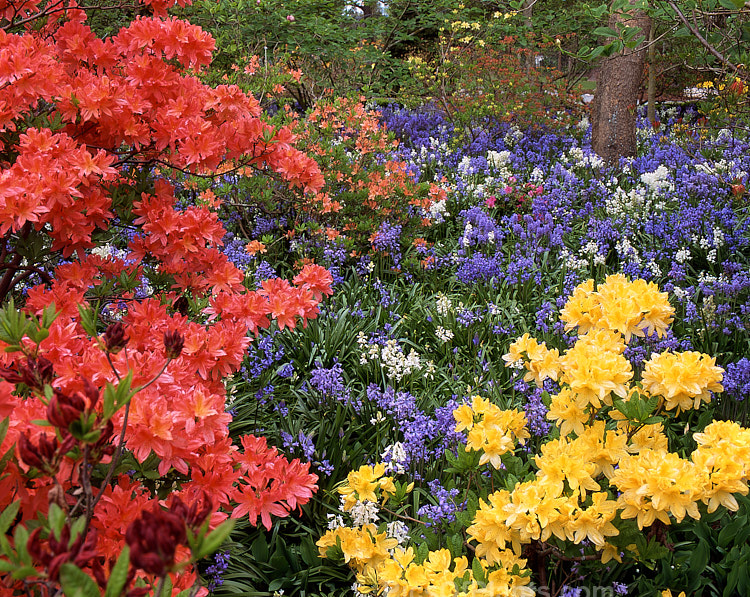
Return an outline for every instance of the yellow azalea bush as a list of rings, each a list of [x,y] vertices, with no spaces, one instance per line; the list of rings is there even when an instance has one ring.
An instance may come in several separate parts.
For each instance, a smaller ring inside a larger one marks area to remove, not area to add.
[[[504,359],[506,366],[526,368],[525,379],[541,386],[547,378],[557,382],[560,391],[549,397],[548,418],[556,424],[537,454],[529,454],[525,471],[519,478],[504,469],[525,453],[529,433],[524,412],[502,408],[477,395],[453,411],[456,432],[466,432],[465,452],[479,452],[478,466],[492,465],[484,478],[504,478],[505,487],[482,493],[465,530],[466,548],[474,554],[471,561],[453,550],[417,550],[374,522],[332,529],[317,543],[323,557],[333,545],[340,548],[346,561],[358,572],[358,591],[363,594],[412,595],[534,595],[531,580],[542,576],[549,557],[581,561],[598,558],[602,564],[643,560],[644,543],[633,539],[641,533],[657,538],[660,529],[722,509],[738,511],[737,495],[747,495],[750,472],[750,431],[730,421],[713,421],[692,436],[696,446],[691,452],[671,450],[666,428],[670,419],[699,408],[721,389],[723,371],[709,355],[689,351],[652,354],[639,376],[623,354],[632,337],[664,336],[675,315],[666,295],[654,284],[613,274],[597,287],[592,279],[578,286],[560,313],[566,330],[579,332],[575,341],[563,354],[526,334],[512,343]],[[398,492],[382,464],[352,473],[340,490],[344,512],[363,500],[387,500]],[[569,556],[571,545],[578,546],[578,557]]]

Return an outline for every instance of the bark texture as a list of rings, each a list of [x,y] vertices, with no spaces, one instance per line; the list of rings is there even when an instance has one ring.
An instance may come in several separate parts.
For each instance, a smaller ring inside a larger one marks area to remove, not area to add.
[[[616,164],[620,157],[636,155],[636,107],[645,66],[646,48],[643,44],[635,49],[625,48],[623,52],[609,57],[603,62],[591,110],[592,132],[592,149],[609,164]],[[639,27],[648,39],[650,28],[650,18],[643,12],[635,11],[630,18],[625,19],[618,15],[613,15],[608,26],[616,30],[618,23],[633,27]]]

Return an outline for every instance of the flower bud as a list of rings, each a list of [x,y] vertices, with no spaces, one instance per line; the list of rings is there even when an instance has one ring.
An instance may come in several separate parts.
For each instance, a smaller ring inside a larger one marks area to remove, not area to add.
[[[125,538],[131,550],[130,557],[131,564],[147,573],[162,576],[173,568],[176,550],[179,545],[185,543],[187,539],[184,521],[177,515],[169,511],[158,509],[152,512],[144,510],[129,526],[126,531]]]
[[[129,337],[125,335],[125,327],[121,322],[117,322],[108,326],[103,335],[103,340],[107,351],[113,354],[119,353],[127,344],[129,340]]]
[[[78,420],[86,407],[83,397],[78,393],[69,396],[55,389],[54,394],[47,407],[47,420],[54,426],[66,430],[72,422]]]
[[[180,517],[193,532],[197,532],[213,510],[212,502],[207,492],[203,491],[202,499],[196,499],[189,507],[176,495],[173,500],[169,511]]]
[[[176,330],[174,331],[169,331],[164,333],[164,342],[167,358],[171,359],[175,359],[179,357],[184,347],[184,337]]]
[[[23,382],[33,390],[42,392],[45,384],[50,383],[54,377],[53,363],[44,357],[28,357],[25,364],[20,366],[19,371]]]
[[[30,440],[27,434],[21,434],[18,439],[17,444],[19,459],[27,466],[42,470],[44,466],[44,464],[38,450]]]

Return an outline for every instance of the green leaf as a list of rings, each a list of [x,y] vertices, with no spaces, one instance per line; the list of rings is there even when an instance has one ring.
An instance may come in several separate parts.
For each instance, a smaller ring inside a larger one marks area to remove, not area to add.
[[[164,582],[162,588],[159,592],[154,594],[154,597],[158,597],[167,596],[171,595],[173,587],[173,584],[171,578],[168,574],[164,578]]]
[[[86,526],[86,520],[85,516],[81,516],[74,521],[71,525],[70,530],[70,536],[69,545],[70,547],[73,543],[84,530]]]
[[[9,528],[14,521],[16,517],[20,507],[20,500],[17,500],[5,508],[0,516],[0,534],[6,533]]]
[[[39,576],[39,571],[31,565],[27,565],[15,569],[11,575],[13,579],[18,580],[22,580],[27,577],[32,576]]]
[[[42,315],[41,326],[48,329],[58,316],[61,312],[56,310],[55,303],[53,302],[43,309]]]
[[[690,559],[690,571],[691,575],[701,575],[709,561],[709,547],[707,543],[701,540],[698,545],[694,550]]]
[[[25,526],[19,524],[15,529],[14,534],[14,546],[21,562],[29,566],[32,566],[32,560],[27,549],[27,545],[29,537],[29,533]]]
[[[309,536],[305,536],[300,544],[300,551],[303,562],[310,567],[316,566],[320,564],[319,553],[311,538]]]
[[[592,31],[593,36],[594,35],[608,37],[619,37],[619,33],[615,30],[609,27],[598,27]]]
[[[48,521],[51,530],[56,540],[60,540],[62,530],[65,524],[66,516],[62,509],[54,501],[50,506],[48,514]]]
[[[229,519],[222,523],[213,531],[204,537],[200,542],[196,553],[193,554],[193,559],[198,560],[206,556],[212,554],[226,541],[234,527],[236,519]]]
[[[49,336],[49,330],[43,327],[39,326],[36,322],[32,322],[27,329],[27,335],[34,343],[39,344],[45,339]]]
[[[7,417],[6,418],[1,421],[3,422],[0,422],[0,443],[1,445],[4,440],[7,432],[9,428],[10,419],[11,418]]]
[[[25,314],[15,308],[13,299],[10,299],[7,306],[0,310],[0,340],[9,345],[5,350],[8,352],[14,352],[20,350],[20,343],[29,325],[29,322]]]
[[[83,328],[89,335],[93,337],[97,336],[96,316],[92,308],[79,304],[78,308],[80,323]]]
[[[104,597],[119,597],[123,591],[127,578],[129,563],[129,546],[125,545],[113,568],[112,568],[105,592]]]
[[[115,402],[116,410],[128,403],[135,394],[137,392],[131,390],[133,375],[133,371],[129,370],[127,375],[121,380],[116,389],[115,394]]]
[[[719,4],[723,7],[729,10],[733,11],[738,10],[743,8],[745,4],[745,0],[719,0]]]
[[[485,572],[480,563],[479,558],[474,558],[472,562],[472,571],[474,579],[479,583],[482,584],[486,581],[485,576]]]
[[[66,597],[102,597],[96,582],[79,568],[72,563],[66,562],[60,567],[60,580],[63,591]]]
[[[269,554],[268,544],[264,535],[259,535],[253,542],[250,549],[256,562],[267,562]]]
[[[727,547],[732,540],[737,534],[739,530],[743,523],[739,520],[735,520],[723,527],[718,536],[718,542],[719,546],[723,547]]]

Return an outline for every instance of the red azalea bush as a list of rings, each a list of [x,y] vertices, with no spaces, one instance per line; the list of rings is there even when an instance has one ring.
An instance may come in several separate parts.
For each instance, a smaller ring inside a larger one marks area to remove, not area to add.
[[[195,75],[209,62],[215,42],[197,26],[165,17],[166,3],[147,2],[159,16],[138,18],[112,38],[99,39],[87,24],[87,14],[73,5],[0,2],[0,294],[0,418],[0,595],[107,594],[200,594],[194,563],[216,550],[231,529],[225,518],[245,516],[270,528],[272,516],[285,516],[309,500],[318,480],[305,463],[285,459],[263,439],[245,435],[239,447],[230,442],[223,379],[238,370],[252,333],[275,322],[282,329],[315,317],[320,299],[331,293],[329,272],[310,264],[292,281],[270,279],[257,290],[247,290],[245,276],[220,250],[225,232],[212,204],[180,206],[171,182],[152,173],[156,165],[206,176],[225,164],[277,173],[286,183],[312,193],[324,184],[317,163],[292,146],[293,134],[263,122],[257,102],[234,86],[207,87]],[[156,288],[146,296],[135,290],[147,277]],[[104,244],[120,240],[119,251]]]
[[[364,98],[327,98],[318,102],[303,116],[287,108],[275,118],[284,121],[295,136],[296,146],[313,156],[324,175],[323,186],[315,192],[303,194],[294,189],[281,189],[269,178],[239,176],[232,179],[229,188],[220,181],[214,189],[242,219],[242,234],[252,229],[256,216],[281,218],[289,239],[293,239],[292,246],[303,247],[303,258],[319,258],[323,251],[316,251],[328,243],[339,245],[352,257],[379,252],[374,241],[383,226],[398,225],[401,231],[396,244],[407,246],[436,221],[436,204],[444,205],[449,188],[434,181],[418,181],[405,162],[386,157],[397,148],[399,143],[383,124],[377,109],[366,107]],[[262,244],[250,246],[252,255],[273,243],[272,237],[266,236]],[[286,246],[278,242],[274,257],[281,261],[286,257]]]

